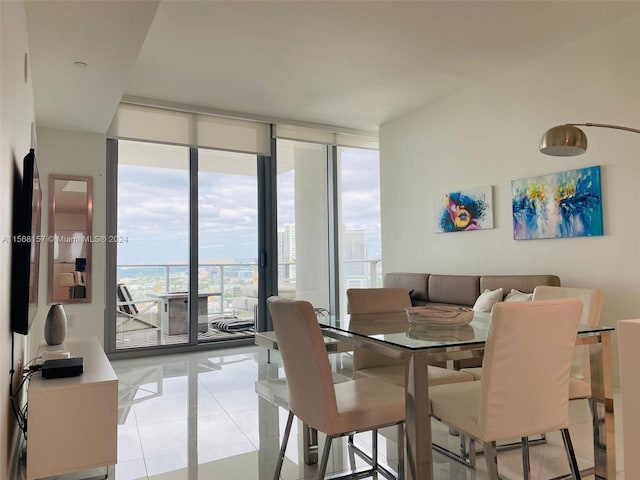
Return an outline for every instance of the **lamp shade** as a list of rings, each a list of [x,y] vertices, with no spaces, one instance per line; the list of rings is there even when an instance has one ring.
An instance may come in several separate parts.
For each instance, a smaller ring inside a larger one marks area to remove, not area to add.
[[[559,125],[547,130],[542,137],[540,143],[540,151],[545,154],[556,156],[572,156],[579,155],[585,152],[587,148],[587,139],[585,133],[580,129],[571,125]]]

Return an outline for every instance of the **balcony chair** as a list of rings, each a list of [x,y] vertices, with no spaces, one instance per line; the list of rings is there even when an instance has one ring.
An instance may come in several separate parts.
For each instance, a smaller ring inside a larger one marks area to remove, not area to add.
[[[377,462],[377,429],[394,425],[398,426],[398,477],[403,478],[404,446],[405,392],[399,386],[374,378],[362,378],[334,384],[328,355],[320,328],[312,305],[306,301],[269,297],[268,305],[278,342],[278,346],[284,367],[289,396],[289,413],[273,480],[279,480],[294,415],[309,427],[327,434],[317,479],[324,479],[332,440],[338,437],[363,431],[372,431],[372,454],[370,458],[358,449],[354,451],[371,463],[371,469],[357,476],[379,473],[388,478],[395,478],[392,473]],[[331,478],[353,478],[354,472],[345,475]]]
[[[573,479],[581,479],[569,432],[569,380],[577,330],[582,309],[582,303],[575,299],[560,299],[546,301],[499,303],[493,307],[490,329],[485,348],[482,379],[478,381],[436,386],[430,389],[431,409],[432,416],[468,434],[471,438],[484,442],[486,461],[490,479],[498,480],[496,441],[514,438],[522,438],[523,478],[527,480],[530,476],[528,436],[556,430],[561,431]]]
[[[148,299],[134,300],[127,286],[122,283],[117,283],[117,295],[116,312],[118,317],[123,317],[116,327],[119,334],[129,331],[152,330],[156,331],[158,336],[158,343],[160,343],[162,337],[162,333],[159,325],[151,323],[144,315],[160,303],[160,299],[156,298]]]

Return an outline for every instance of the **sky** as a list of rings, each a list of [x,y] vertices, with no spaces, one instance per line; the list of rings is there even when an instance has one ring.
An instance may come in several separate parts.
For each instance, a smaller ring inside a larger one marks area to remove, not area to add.
[[[118,265],[185,263],[188,257],[188,221],[189,209],[188,166],[188,148],[165,146],[120,141],[118,181]],[[200,151],[199,196],[199,262],[230,260],[256,261],[257,253],[257,188],[255,156],[225,152]],[[341,149],[342,219],[346,229],[364,229],[367,234],[369,258],[380,254],[380,212],[378,152],[353,149]],[[278,175],[278,225],[294,224],[294,177],[292,169]],[[222,169],[231,173],[216,173],[214,169]]]

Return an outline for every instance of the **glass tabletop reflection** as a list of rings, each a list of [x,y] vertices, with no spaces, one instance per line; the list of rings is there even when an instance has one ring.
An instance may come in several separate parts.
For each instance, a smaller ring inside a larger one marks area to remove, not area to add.
[[[319,316],[318,320],[322,328],[327,332],[333,331],[344,336],[354,335],[364,337],[388,344],[411,350],[439,349],[445,347],[455,347],[485,343],[489,332],[491,317],[489,312],[473,312],[473,318],[469,324],[458,326],[434,325],[424,322],[410,322],[406,312],[392,312],[394,313],[358,314],[346,315],[342,317],[325,317]],[[603,331],[614,330],[614,327],[594,326],[580,324],[578,330],[578,336],[584,336],[595,335]]]

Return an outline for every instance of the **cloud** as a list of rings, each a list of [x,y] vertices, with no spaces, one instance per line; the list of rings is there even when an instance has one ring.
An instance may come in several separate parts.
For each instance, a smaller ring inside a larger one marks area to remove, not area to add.
[[[120,164],[118,178],[118,234],[128,237],[129,242],[118,245],[118,264],[160,264],[187,260],[189,245],[189,176],[185,159],[184,169],[140,166]],[[203,259],[222,258],[257,258],[258,193],[256,176],[200,171],[198,180],[199,216],[199,254]],[[340,148],[341,155],[342,209],[342,222],[346,229],[365,229],[370,253],[380,253],[380,209],[378,152]],[[290,170],[277,176],[278,223],[281,226],[295,223],[295,171]]]

